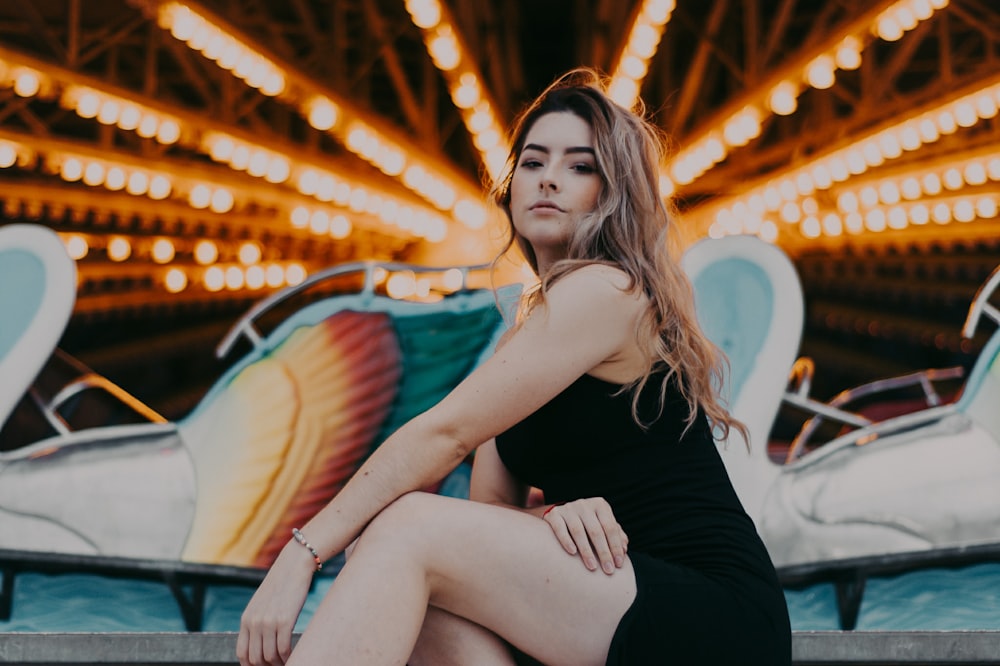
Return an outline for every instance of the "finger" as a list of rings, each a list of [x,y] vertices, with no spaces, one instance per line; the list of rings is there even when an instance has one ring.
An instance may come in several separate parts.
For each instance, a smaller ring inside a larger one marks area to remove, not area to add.
[[[560,544],[567,553],[571,555],[576,555],[577,551],[576,546],[569,532],[564,519],[549,512],[550,513],[542,518],[549,524]]]
[[[597,570],[598,566],[598,561],[592,548],[590,538],[587,530],[582,521],[579,517],[574,516],[574,518],[570,519],[567,526],[583,562],[587,569],[593,571]]]
[[[626,539],[624,531],[615,519],[612,511],[608,508],[598,511],[598,518],[607,541],[614,567],[620,568],[624,563],[624,559],[626,548]]]
[[[262,639],[259,630],[252,630],[250,634],[249,643],[249,650],[248,661],[252,666],[256,666],[264,663],[262,652]]]
[[[245,625],[241,621],[241,626],[236,647],[236,654],[241,666],[249,666],[249,648],[249,634]]]
[[[609,535],[605,527],[596,516],[588,516],[584,523],[587,534],[591,544],[595,552],[601,568],[605,573],[609,574],[614,572],[616,565],[609,540]],[[615,530],[618,528],[615,523]]]
[[[283,660],[280,659],[278,655],[276,634],[274,629],[266,629],[262,635],[262,653],[265,663],[273,665],[276,664],[283,664]]]
[[[286,663],[290,656],[292,647],[292,631],[281,631],[277,638],[277,646],[279,655],[282,663]]]

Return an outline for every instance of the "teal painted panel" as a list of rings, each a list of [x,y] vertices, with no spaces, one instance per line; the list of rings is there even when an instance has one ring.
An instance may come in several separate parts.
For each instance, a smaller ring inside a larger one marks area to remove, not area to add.
[[[774,306],[774,291],[766,272],[754,263],[743,259],[733,258],[711,264],[698,274],[693,283],[698,318],[704,332],[729,357],[730,367],[728,381],[729,405],[735,404],[746,381],[753,371],[759,353],[771,329]]]
[[[46,277],[43,263],[31,253],[18,249],[0,250],[0,359],[5,358],[24,334],[37,314],[42,302],[46,287]]]

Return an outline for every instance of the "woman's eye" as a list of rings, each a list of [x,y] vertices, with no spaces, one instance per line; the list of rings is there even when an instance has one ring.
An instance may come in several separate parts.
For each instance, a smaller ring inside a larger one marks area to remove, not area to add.
[[[573,165],[573,170],[574,170],[580,173],[590,174],[595,172],[596,170],[594,166],[590,164],[584,163]]]
[[[526,168],[536,168],[541,166],[541,162],[539,160],[532,158],[525,158],[521,163],[521,167]]]

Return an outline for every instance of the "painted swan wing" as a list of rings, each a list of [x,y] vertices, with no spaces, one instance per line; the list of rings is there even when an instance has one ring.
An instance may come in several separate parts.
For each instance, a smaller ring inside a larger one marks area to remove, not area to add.
[[[339,490],[370,450],[370,445],[391,407],[400,375],[399,350],[389,318],[384,314],[341,311],[312,326],[299,327],[273,349],[223,381],[225,385],[181,426],[182,436],[193,457],[198,481],[198,497],[195,517],[182,558],[186,560],[260,566],[268,564],[288,538],[291,526],[305,521]]]

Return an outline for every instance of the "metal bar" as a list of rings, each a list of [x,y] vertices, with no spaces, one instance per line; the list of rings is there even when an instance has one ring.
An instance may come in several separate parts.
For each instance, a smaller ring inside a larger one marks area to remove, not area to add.
[[[364,0],[363,7],[367,23],[379,46],[379,52],[383,58],[384,64],[398,96],[403,111],[412,128],[419,130],[423,130],[428,122],[427,114],[421,108],[406,77],[400,56],[387,32],[384,22],[372,0]]]
[[[716,0],[704,31],[700,36],[697,51],[688,70],[683,88],[672,121],[672,130],[675,134],[681,132],[694,107],[695,100],[699,92],[702,92],[704,73],[713,50],[712,40],[716,37],[723,19],[726,15],[728,7],[728,0]]]

